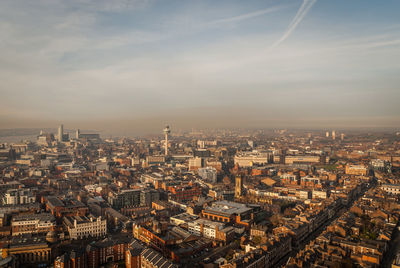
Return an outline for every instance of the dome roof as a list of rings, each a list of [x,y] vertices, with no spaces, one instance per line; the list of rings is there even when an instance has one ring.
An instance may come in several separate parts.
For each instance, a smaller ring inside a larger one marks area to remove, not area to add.
[[[46,237],[56,237],[57,235],[55,231],[49,231],[46,235]]]
[[[51,243],[57,242],[58,239],[57,234],[55,231],[49,231],[46,235],[46,240]]]

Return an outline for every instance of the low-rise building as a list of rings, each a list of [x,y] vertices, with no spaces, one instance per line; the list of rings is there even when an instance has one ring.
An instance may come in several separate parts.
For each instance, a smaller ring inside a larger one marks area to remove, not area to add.
[[[23,234],[42,233],[46,233],[50,231],[54,231],[56,227],[56,223],[55,219],[53,215],[49,213],[42,213],[40,214],[24,214],[18,215],[13,217],[11,222],[12,234],[14,236]]]
[[[203,219],[198,219],[196,220],[188,223],[188,231],[193,234],[200,236],[203,236],[207,238],[216,239],[216,236],[217,232],[225,227],[225,224],[219,222],[215,222]]]
[[[3,199],[3,203],[7,205],[27,204],[34,203],[36,202],[36,197],[35,197],[30,189],[9,189],[5,194]]]
[[[366,176],[368,172],[368,168],[363,165],[346,165],[345,169],[345,173],[349,175],[359,175]]]
[[[46,240],[46,236],[40,236],[22,235],[17,237],[13,237],[7,247],[2,249],[2,257],[14,256],[19,266],[33,267],[31,265],[36,265],[39,267],[45,267],[49,264],[52,259],[52,248]]]
[[[247,206],[247,205],[239,203],[227,201],[219,201],[214,203],[210,206],[206,207],[202,212],[202,217],[213,221],[217,221],[225,223],[236,223],[246,225],[250,225],[249,221],[251,217],[251,213],[253,210],[253,208]]]
[[[176,225],[187,224],[198,219],[199,217],[195,215],[194,215],[184,212],[185,213],[178,214],[170,217],[170,221],[171,223]]]
[[[64,219],[64,224],[66,227],[70,236],[70,239],[79,239],[91,237],[101,237],[107,235],[107,221],[101,217],[96,218],[93,216],[85,217],[87,216],[65,216]]]
[[[141,262],[141,266],[139,267],[146,268],[176,268],[177,266],[157,252],[152,249],[148,248],[145,248],[141,253],[141,258],[140,256]]]
[[[386,192],[390,194],[396,195],[400,194],[400,184],[385,184],[381,186],[381,189]]]

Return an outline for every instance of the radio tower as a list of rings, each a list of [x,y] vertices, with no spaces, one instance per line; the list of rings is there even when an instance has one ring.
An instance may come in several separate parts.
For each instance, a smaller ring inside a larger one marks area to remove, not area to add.
[[[163,131],[165,135],[165,155],[168,155],[168,136],[170,133],[170,129],[168,125],[164,128],[164,130]]]

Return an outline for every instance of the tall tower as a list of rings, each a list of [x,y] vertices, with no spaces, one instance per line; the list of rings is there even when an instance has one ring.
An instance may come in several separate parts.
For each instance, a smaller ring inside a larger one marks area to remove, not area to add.
[[[243,181],[241,176],[239,176],[235,178],[235,197],[237,198],[241,196],[242,195]]]
[[[75,135],[76,133],[76,139],[79,139],[80,137],[80,129],[77,129]]]
[[[61,124],[58,129],[58,137],[57,137],[59,142],[62,142],[63,140],[63,124]]]
[[[168,125],[164,128],[164,130],[163,131],[165,135],[165,155],[168,155],[168,136],[170,133],[170,129]]]
[[[332,133],[332,139],[335,140],[336,136],[335,130],[333,130]]]
[[[329,131],[326,131],[326,136],[328,139],[329,135]]]

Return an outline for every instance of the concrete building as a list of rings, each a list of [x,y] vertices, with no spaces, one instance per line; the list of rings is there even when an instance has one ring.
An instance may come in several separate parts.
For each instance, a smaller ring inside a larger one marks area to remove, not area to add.
[[[217,236],[218,231],[224,229],[226,225],[220,222],[215,222],[203,219],[198,219],[196,220],[188,223],[188,231],[193,234],[198,236],[202,236],[215,240]]]
[[[56,223],[55,218],[52,214],[48,213],[42,213],[40,214],[24,214],[18,215],[13,217],[11,222],[12,234],[14,236],[25,234],[42,233],[47,233],[51,231],[54,231],[56,227]]]
[[[3,203],[9,205],[28,204],[37,202],[36,201],[36,197],[35,197],[30,189],[9,189],[5,194],[3,199]]]
[[[203,167],[205,166],[204,161],[205,163],[204,158],[199,157],[196,157],[189,159],[189,170],[198,170],[198,169]]]
[[[312,193],[312,198],[315,199],[325,199],[329,196],[328,195],[327,191],[323,191],[313,190]]]
[[[253,208],[247,206],[247,205],[239,203],[227,201],[220,201],[216,202],[202,210],[202,217],[213,221],[217,221],[225,223],[236,223],[240,224],[249,225],[249,222]]]
[[[158,201],[160,198],[160,194],[158,191],[151,189],[148,189],[140,191],[140,206],[151,206],[152,202],[154,201]]]
[[[57,140],[60,142],[64,141],[63,140],[64,131],[63,129],[63,125],[61,124],[58,128]]]
[[[96,218],[93,216],[85,217],[87,216],[65,216],[64,219],[64,223],[69,233],[71,239],[79,239],[91,237],[101,237],[107,235],[107,221],[101,217]]]
[[[173,224],[178,226],[182,224],[187,224],[196,220],[199,218],[197,215],[193,215],[185,212],[184,213],[178,214],[170,217],[170,222]]]
[[[325,162],[325,160],[323,160],[321,156],[317,155],[297,155],[295,156],[285,156],[285,164],[307,164]]]
[[[368,168],[362,165],[346,165],[345,169],[345,173],[349,175],[359,175],[366,176],[368,172]]]
[[[400,193],[400,185],[398,184],[385,184],[381,186],[381,189],[386,192],[390,194],[397,195],[399,195]]]
[[[134,189],[132,190],[124,190],[118,193],[112,192],[109,193],[108,200],[109,204],[115,209],[120,209],[124,207],[133,206],[139,206],[141,202],[141,190],[139,189]]]
[[[16,236],[12,238],[9,245],[7,249],[3,248],[2,251],[2,257],[5,258],[9,256],[14,256],[19,267],[48,267],[52,258],[52,248],[47,241],[45,236],[40,236],[23,235],[19,236]]]
[[[263,153],[252,151],[254,152],[243,152],[236,155],[235,154],[234,161],[235,165],[239,165],[241,167],[250,167],[254,165],[264,165],[268,163],[271,156],[267,153]]]
[[[217,182],[217,170],[213,167],[207,167],[203,168],[199,168],[198,171],[199,176],[204,180],[209,181],[213,183]]]

